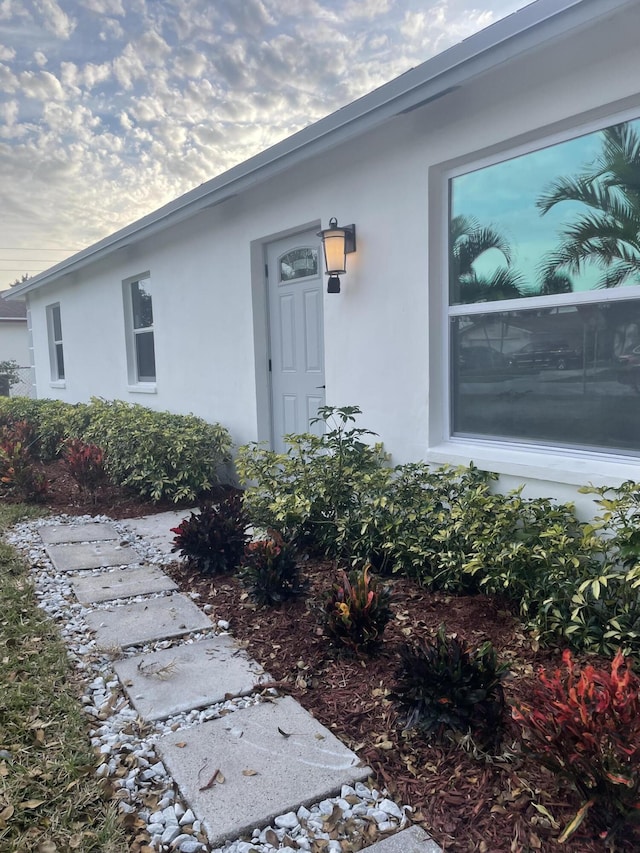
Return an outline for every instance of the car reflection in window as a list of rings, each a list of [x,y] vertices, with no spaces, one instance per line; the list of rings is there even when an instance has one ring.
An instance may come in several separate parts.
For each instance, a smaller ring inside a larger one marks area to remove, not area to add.
[[[573,367],[580,367],[582,360],[582,354],[580,350],[573,348],[566,342],[550,341],[533,341],[516,351],[510,354],[508,361],[509,367],[527,367],[543,369],[547,368],[561,370]]]

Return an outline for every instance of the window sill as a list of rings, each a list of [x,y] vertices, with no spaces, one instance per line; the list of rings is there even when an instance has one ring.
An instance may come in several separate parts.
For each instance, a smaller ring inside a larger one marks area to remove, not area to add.
[[[129,393],[152,394],[157,394],[157,388],[156,383],[139,383],[141,384],[129,385],[127,386],[127,390]]]
[[[576,486],[585,486],[591,484],[598,486],[616,486],[627,480],[640,481],[640,458],[606,454],[598,454],[568,450],[564,451],[553,448],[517,446],[507,443],[484,443],[477,441],[459,439],[445,442],[429,448],[426,461],[437,464],[467,465],[471,462],[479,468],[503,475],[549,481]]]
[[[49,383],[51,388],[61,389],[65,389],[66,387],[66,381],[62,380],[53,380]]]

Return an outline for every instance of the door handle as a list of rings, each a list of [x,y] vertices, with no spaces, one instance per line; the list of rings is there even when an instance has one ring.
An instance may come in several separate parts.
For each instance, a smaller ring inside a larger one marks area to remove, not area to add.
[[[316,386],[317,389],[326,389],[326,385],[319,385],[321,386]]]

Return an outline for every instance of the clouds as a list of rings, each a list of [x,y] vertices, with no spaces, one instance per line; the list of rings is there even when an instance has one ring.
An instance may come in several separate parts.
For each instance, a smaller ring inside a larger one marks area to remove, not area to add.
[[[0,0],[0,227],[5,245],[34,249],[50,246],[82,248],[376,87],[520,5],[521,0],[289,0],[126,0]],[[0,288],[16,278],[18,273],[2,274],[0,261]]]
[[[52,34],[61,39],[69,39],[76,28],[76,21],[65,12],[55,0],[37,0],[36,7],[42,18],[44,25]]]

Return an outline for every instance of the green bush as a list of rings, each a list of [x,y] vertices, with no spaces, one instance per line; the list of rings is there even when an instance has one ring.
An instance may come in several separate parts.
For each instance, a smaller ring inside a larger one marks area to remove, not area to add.
[[[575,648],[611,655],[620,647],[636,654],[640,652],[640,485],[628,480],[619,487],[583,487],[581,492],[598,496],[596,503],[603,511],[589,523],[582,525],[583,551],[588,557],[588,567],[572,573],[573,584],[567,595],[560,597],[555,590],[545,603],[537,622],[544,618],[546,624],[538,626],[542,635],[545,629]]]
[[[318,414],[324,433],[288,436],[288,451],[279,455],[255,444],[239,449],[238,470],[247,487],[246,505],[254,524],[280,529],[288,540],[309,551],[357,563],[368,562],[378,571],[408,573],[427,587],[458,593],[486,592],[512,600],[526,624],[543,641],[601,653],[612,653],[618,646],[640,652],[640,485],[629,482],[619,488],[585,489],[596,495],[603,514],[589,525],[577,521],[572,504],[560,504],[545,498],[524,499],[521,488],[504,495],[491,490],[496,476],[471,466],[431,468],[421,462],[390,468],[381,445],[366,443],[375,433],[353,426],[360,409],[323,407]]]
[[[107,471],[112,480],[120,485],[130,487],[140,494],[153,500],[170,499],[176,502],[183,499],[192,500],[219,482],[220,468],[230,461],[231,441],[228,431],[219,424],[210,424],[194,415],[181,415],[155,411],[140,405],[117,401],[109,401],[93,398],[90,407],[90,422],[81,438],[102,447],[105,453]]]
[[[487,485],[496,476],[473,467],[459,467],[443,466],[433,469],[423,463],[410,463],[395,468],[384,500],[384,513],[371,503],[367,508],[371,510],[370,515],[362,519],[362,531],[374,527],[380,533],[387,562],[393,569],[414,576],[427,586],[456,591],[470,591],[476,584],[463,573],[464,561],[474,546],[479,532],[479,524],[472,525],[469,509],[477,504],[479,497],[489,494]]]
[[[24,397],[0,398],[0,423],[9,425],[21,420],[28,421],[34,432],[34,452],[41,461],[51,461],[60,455],[65,440],[69,438],[81,437],[90,419],[90,407],[86,404],[69,404],[59,400],[41,399],[35,400]]]
[[[8,392],[10,387],[16,385],[20,381],[19,366],[17,362],[13,359],[9,360],[0,360],[0,388],[4,385],[4,389]]]
[[[246,489],[245,500],[249,512],[256,525],[280,530],[286,539],[310,551],[330,556],[359,556],[354,551],[354,542],[358,542],[362,519],[362,506],[383,493],[391,476],[381,444],[366,444],[362,439],[375,435],[368,430],[351,426],[360,410],[356,407],[327,407],[320,408],[318,420],[325,430],[319,435],[305,434],[287,436],[288,448],[286,453],[278,454],[256,444],[240,447],[237,466],[241,479],[246,483],[255,482]]]
[[[163,499],[178,501],[182,499],[192,500],[218,482],[221,468],[230,461],[231,441],[228,431],[218,424],[210,424],[192,415],[179,415],[154,411],[140,405],[94,398],[90,404],[69,404],[56,400],[31,400],[27,398],[1,398],[0,403],[0,425],[26,419],[31,425],[35,436],[35,452],[44,461],[55,459],[60,454],[67,439],[78,438],[103,447],[107,472],[111,480],[121,486],[129,487],[142,496],[157,501]]]

